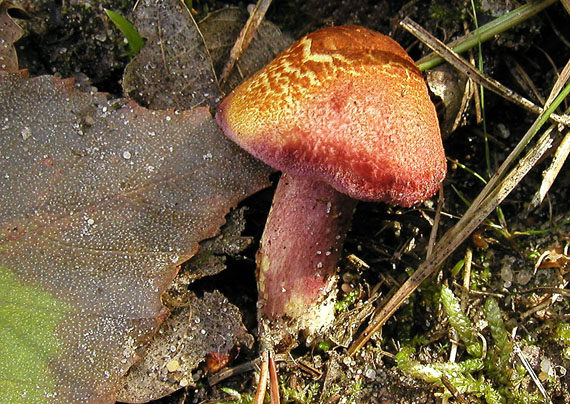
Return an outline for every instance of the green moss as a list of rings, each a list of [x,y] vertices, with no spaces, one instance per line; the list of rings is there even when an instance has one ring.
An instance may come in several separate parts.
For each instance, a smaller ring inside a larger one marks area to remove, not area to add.
[[[570,323],[561,323],[557,325],[555,332],[555,339],[565,347],[564,351],[564,355],[566,359],[570,359]]]
[[[454,387],[462,394],[469,394],[481,397],[489,404],[528,404],[544,402],[544,398],[538,393],[533,393],[521,387],[523,377],[526,373],[525,369],[518,365],[512,360],[513,352],[513,343],[503,321],[503,316],[497,301],[492,298],[486,299],[483,311],[488,323],[490,338],[487,342],[487,349],[484,353],[482,344],[474,330],[468,317],[462,311],[458,301],[450,289],[444,286],[441,292],[441,300],[448,317],[450,324],[465,344],[467,353],[472,356],[456,362],[434,362],[425,364],[413,358],[416,349],[411,346],[404,346],[396,356],[397,365],[399,369],[414,377],[439,386],[444,390],[441,395],[449,397],[450,393],[445,389],[441,380],[445,376]],[[561,324],[557,329],[557,336],[566,346],[570,346],[570,324]]]
[[[471,288],[474,290],[480,290],[489,285],[492,275],[490,269],[487,265],[484,265],[483,268],[473,270],[471,274]]]
[[[467,351],[470,355],[479,358],[483,355],[483,350],[481,342],[475,332],[469,319],[462,311],[459,302],[450,289],[444,285],[441,289],[441,300],[450,324],[457,332],[461,340],[465,343]]]
[[[357,301],[360,295],[360,291],[358,288],[354,288],[354,289],[345,295],[342,299],[338,300],[335,304],[335,310],[337,314],[345,312]]]
[[[497,302],[494,298],[489,298],[485,300],[484,308],[484,312],[487,319],[494,344],[494,349],[488,353],[489,369],[496,369],[494,377],[500,379],[503,384],[508,384],[513,374],[513,369],[510,365],[510,360],[513,350],[513,346],[508,333],[505,328],[500,309]]]

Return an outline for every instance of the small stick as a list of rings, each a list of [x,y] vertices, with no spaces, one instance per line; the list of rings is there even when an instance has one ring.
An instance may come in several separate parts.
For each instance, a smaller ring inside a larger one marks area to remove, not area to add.
[[[513,346],[514,351],[517,355],[533,381],[544,398],[548,404],[553,404],[548,395],[546,391],[539,378],[534,371],[531,364],[529,363],[524,354],[519,347],[515,340],[516,333],[517,331],[517,327],[515,327],[512,332]]]
[[[263,357],[260,369],[259,381],[254,399],[253,404],[263,404],[267,388],[268,372],[268,368],[269,360],[267,351],[263,352]]]
[[[239,36],[231,50],[229,58],[221,74],[220,81],[220,85],[224,83],[228,78],[232,70],[236,63],[242,55],[249,45],[259,26],[263,20],[266,13],[272,1],[273,0],[259,0],[250,15],[246,23],[242,29]]]
[[[258,367],[260,362],[260,358],[244,363],[234,367],[224,369],[214,374],[208,378],[208,385],[213,386],[221,381],[233,376],[250,371]]]
[[[271,404],[280,404],[279,387],[275,362],[272,352],[269,355],[269,374],[270,386]]]
[[[442,383],[448,390],[457,401],[461,404],[468,404],[468,403],[461,395],[455,387],[451,382],[446,375],[443,374],[441,377],[441,381]]]

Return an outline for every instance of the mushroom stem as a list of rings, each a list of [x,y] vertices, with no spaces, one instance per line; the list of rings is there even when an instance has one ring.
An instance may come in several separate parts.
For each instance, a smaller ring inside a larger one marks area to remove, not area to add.
[[[324,182],[286,174],[282,174],[275,193],[271,210],[268,217],[257,258],[258,282],[260,309],[260,324],[267,321],[280,325],[276,327],[265,327],[272,334],[276,334],[271,330],[276,328],[280,330],[277,334],[290,328],[294,334],[299,329],[307,329],[311,334],[332,322],[334,311],[334,294],[329,298],[336,282],[336,266],[342,247],[357,201],[339,192]]]

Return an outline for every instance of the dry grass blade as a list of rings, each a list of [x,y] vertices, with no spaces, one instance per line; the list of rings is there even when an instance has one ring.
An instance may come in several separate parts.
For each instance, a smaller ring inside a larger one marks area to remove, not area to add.
[[[275,361],[272,351],[269,355],[269,378],[270,384],[271,404],[280,404],[279,385]]]
[[[533,209],[540,205],[550,189],[562,167],[566,161],[570,152],[570,133],[567,132],[554,154],[551,164],[545,171],[543,175],[543,179],[539,189],[531,201],[528,209]],[[562,90],[563,86],[567,83],[570,78],[570,60],[564,68],[555,84],[547,102],[547,104],[551,103],[554,96]]]
[[[492,78],[486,76],[469,63],[462,58],[450,48],[429,33],[411,19],[407,17],[400,23],[403,27],[423,42],[427,46],[433,50],[447,62],[475,82],[510,101],[517,104],[530,111],[536,114],[540,114],[543,110],[542,108],[511,90]],[[566,116],[560,116],[556,114],[550,114],[550,119],[558,123],[570,126],[570,117]]]
[[[533,370],[532,366],[526,358],[524,354],[521,350],[517,344],[513,344],[513,349],[516,354],[533,381],[537,387],[544,399],[547,404],[552,404],[552,400],[550,400],[546,391],[540,379]],[[513,331],[513,340],[515,340],[514,335],[516,332],[516,327]]]
[[[570,152],[570,132],[567,132],[558,147],[554,155],[550,166],[545,171],[543,175],[543,179],[539,189],[533,198],[530,204],[531,209],[538,207],[542,202],[567,159]]]
[[[233,47],[230,53],[230,56],[221,74],[220,81],[220,85],[224,83],[228,78],[235,64],[249,45],[264,17],[272,1],[270,0],[259,0],[249,17]]]
[[[507,196],[530,170],[551,145],[554,134],[553,126],[547,130],[525,156],[519,159],[512,170],[508,171],[514,162],[552,113],[570,92],[570,85],[566,85],[561,92],[548,98],[553,103],[545,105],[539,116],[485,187],[462,217],[452,228],[448,230],[437,244],[433,252],[408,279],[375,316],[364,331],[348,350],[348,354],[352,355],[362,347],[370,338],[395,312],[402,304],[428,276],[432,274],[443,262]],[[562,86],[555,84],[553,91],[554,95]],[[563,79],[559,78],[558,83]]]
[[[448,47],[453,49],[457,53],[461,53],[474,47],[479,42],[483,42],[513,27],[530,18],[557,2],[557,0],[545,0],[541,1],[531,1],[474,30],[468,34],[449,43]],[[434,67],[443,62],[443,59],[434,52],[419,59],[417,63],[421,70],[426,70]],[[570,0],[562,0],[563,3],[569,3]]]
[[[568,13],[570,14],[570,0],[561,0],[561,2]]]
[[[565,66],[559,76],[555,84],[554,85],[550,95],[545,104],[551,104],[553,100],[557,95],[557,94],[561,92],[564,86],[570,78],[570,60]]]

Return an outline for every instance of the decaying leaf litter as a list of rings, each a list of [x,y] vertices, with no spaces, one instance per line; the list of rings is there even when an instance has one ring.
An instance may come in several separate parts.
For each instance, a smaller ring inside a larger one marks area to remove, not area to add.
[[[220,134],[207,108],[150,110],[130,101],[107,98],[104,94],[79,92],[72,79],[62,80],[52,76],[29,77],[25,72],[15,73],[2,72],[0,109],[2,117],[2,244],[3,296],[11,297],[2,306],[5,313],[4,336],[10,348],[5,350],[2,391],[7,402],[40,402],[46,396],[53,402],[115,402],[118,380],[139,358],[141,348],[149,341],[169,312],[161,305],[161,296],[171,283],[179,265],[195,254],[199,241],[216,235],[228,211],[242,199],[267,185],[268,168],[246,155]],[[35,306],[37,322],[20,321],[33,315],[27,305]],[[31,295],[46,293],[40,301],[29,301]],[[209,326],[209,340],[216,340]],[[31,350],[32,346],[42,347],[38,352]],[[234,345],[230,338],[228,352]]]
[[[554,373],[555,381],[545,379],[554,400],[568,393],[562,376],[558,354],[551,352],[555,344],[544,344],[542,340],[551,341],[564,317],[564,301],[553,301],[545,288],[564,285],[563,259],[553,259],[554,264],[545,264],[556,254],[564,255],[564,241],[567,233],[564,222],[564,170],[549,195],[549,203],[524,217],[517,215],[528,196],[536,191],[541,169],[534,169],[534,176],[525,180],[503,204],[511,237],[493,231],[494,225],[479,228],[471,242],[479,246],[489,245],[488,249],[475,250],[475,258],[472,262],[471,292],[466,295],[472,319],[480,318],[477,304],[489,295],[500,296],[509,329],[521,322],[527,334],[523,347],[538,374],[543,369]],[[343,268],[346,289],[362,283],[360,290],[366,290],[367,283],[373,286],[381,279],[380,290],[385,292],[406,278],[401,274],[405,268],[416,268],[423,259],[426,235],[430,233],[428,222],[423,219],[433,217],[430,208],[403,212],[388,207],[363,204],[359,207],[352,234],[346,247],[348,257],[351,252],[357,259],[347,260]],[[380,351],[374,350],[374,341],[365,352],[350,360],[331,351],[309,356],[312,366],[318,368],[325,386],[306,384],[307,378],[299,378],[293,383],[296,366],[290,364],[286,394],[300,396],[304,385],[305,402],[313,388],[312,397],[335,397],[338,386],[345,386],[344,397],[358,401],[370,401],[382,397],[388,401],[407,396],[408,401],[428,402],[433,394],[427,386],[405,377],[393,367],[394,362]],[[436,286],[428,282],[384,328],[385,341],[376,339],[376,343],[390,353],[397,353],[396,343],[404,345],[412,335],[423,335],[435,341],[432,345],[415,343],[419,357],[425,363],[447,360],[447,354],[434,351],[434,344],[444,350],[449,343],[444,322],[438,326],[430,328],[425,322],[438,323],[437,311]],[[488,127],[493,128],[489,140],[493,158],[499,163],[504,159],[505,151],[530,125],[531,118],[519,110],[488,95],[486,101]],[[452,159],[480,173],[485,173],[485,167],[480,164],[483,147],[476,126],[471,125],[460,130],[447,140],[446,149]],[[461,194],[446,188],[442,225],[444,229],[454,222],[445,215],[453,214],[460,215],[465,209],[457,195],[473,200],[481,187],[476,179],[462,170],[453,170],[448,178],[448,184],[453,184]],[[333,2],[323,2],[318,6],[308,2],[299,7],[305,17],[332,15],[337,23],[346,23],[349,15],[360,23],[366,22],[366,6],[334,7]],[[430,20],[426,22],[414,15],[426,10],[426,15],[445,17],[435,4],[431,10],[392,4],[391,16],[405,13],[429,28]],[[523,24],[516,35],[499,37],[498,42],[509,41],[518,48],[514,54],[527,50],[525,42],[532,43],[532,35]],[[449,272],[464,254],[460,247],[446,264],[443,279],[450,281]],[[540,43],[561,69],[566,61],[546,43]],[[525,231],[547,228],[562,221],[560,228],[542,234],[524,235]],[[486,60],[486,67],[501,71],[502,65],[495,59]],[[536,83],[546,91],[554,80],[542,83],[544,73]],[[189,397],[207,394],[208,388],[198,388],[198,394],[189,389]],[[411,42],[401,31],[395,30],[396,39]],[[370,26],[385,32],[389,31],[389,22],[382,22],[385,26]],[[549,12],[548,19],[561,18],[565,14]],[[506,125],[505,115],[515,117],[514,124]],[[538,68],[529,63],[524,65],[531,73]],[[253,200],[248,204],[253,211],[260,202]],[[531,22],[544,30],[542,19]],[[475,324],[487,335],[484,322]],[[557,272],[562,283],[552,283]],[[365,294],[352,308],[366,301]],[[541,65],[544,71],[551,72],[552,68]],[[461,295],[461,289],[454,289],[455,294]],[[343,373],[352,376],[345,380]],[[486,10],[490,15],[497,10]]]

